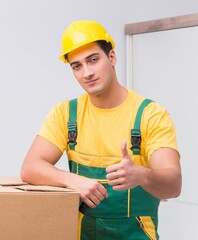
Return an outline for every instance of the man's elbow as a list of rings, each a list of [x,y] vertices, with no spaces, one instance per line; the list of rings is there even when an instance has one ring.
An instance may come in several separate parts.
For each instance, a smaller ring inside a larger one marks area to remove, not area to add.
[[[179,197],[181,193],[182,189],[182,177],[180,176],[179,175],[177,183],[175,187],[175,189],[173,193],[173,196],[171,197],[175,198]]]
[[[29,183],[31,183],[31,172],[28,166],[26,165],[28,164],[23,164],[21,168],[20,175],[20,176],[22,180],[23,181]]]

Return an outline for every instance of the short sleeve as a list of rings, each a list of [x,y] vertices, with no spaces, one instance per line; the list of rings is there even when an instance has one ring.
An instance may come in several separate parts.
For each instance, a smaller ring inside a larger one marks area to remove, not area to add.
[[[52,109],[46,117],[43,124],[41,128],[37,134],[38,135],[43,137],[52,143],[60,149],[62,153],[67,149],[67,140],[68,136],[67,132],[68,112],[68,101],[65,101],[53,107]]]
[[[174,149],[178,151],[178,149],[176,139],[176,130],[173,122],[170,115],[165,108],[161,107],[158,103],[152,103],[148,105],[143,114],[142,124],[141,128],[143,129],[143,139],[142,143],[143,145],[144,153],[148,159],[149,159],[153,152],[161,148],[170,148]]]

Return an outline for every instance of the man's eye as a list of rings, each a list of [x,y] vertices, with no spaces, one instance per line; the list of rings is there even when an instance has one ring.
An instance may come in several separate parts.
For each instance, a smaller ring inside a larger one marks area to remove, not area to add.
[[[90,61],[92,63],[96,62],[98,59],[99,58],[93,57],[95,58],[91,58]]]
[[[72,66],[73,70],[78,70],[80,68],[80,64],[78,65],[74,65]]]

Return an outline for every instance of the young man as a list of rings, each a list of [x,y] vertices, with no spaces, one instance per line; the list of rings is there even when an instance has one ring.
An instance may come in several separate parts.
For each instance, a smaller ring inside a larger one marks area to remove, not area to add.
[[[81,229],[80,239],[84,240],[105,239],[111,240],[122,239],[142,239],[160,239],[157,232],[158,214],[158,206],[161,199],[173,198],[179,196],[181,189],[181,171],[174,126],[167,111],[155,102],[151,102],[143,109],[142,118],[139,124],[140,130],[134,129],[131,134],[139,107],[143,101],[144,97],[120,85],[117,78],[115,69],[116,57],[114,50],[115,45],[113,40],[101,25],[93,21],[77,21],[68,26],[62,37],[62,54],[59,58],[70,65],[74,76],[86,93],[77,99],[77,110],[75,110],[76,101],[73,101],[74,106],[68,106],[70,101],[66,100],[56,106],[51,110],[28,152],[22,167],[21,176],[23,180],[33,184],[39,184],[68,187],[80,193],[81,199],[88,207],[79,225]],[[65,150],[69,160],[70,172],[58,169],[54,166]]]

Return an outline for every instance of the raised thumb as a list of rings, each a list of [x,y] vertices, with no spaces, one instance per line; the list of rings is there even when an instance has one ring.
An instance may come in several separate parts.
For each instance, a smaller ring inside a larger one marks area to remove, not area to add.
[[[122,158],[126,157],[127,155],[128,157],[127,144],[126,140],[123,140],[121,144],[121,146]]]

